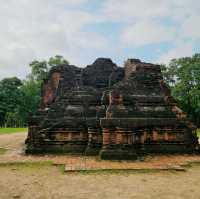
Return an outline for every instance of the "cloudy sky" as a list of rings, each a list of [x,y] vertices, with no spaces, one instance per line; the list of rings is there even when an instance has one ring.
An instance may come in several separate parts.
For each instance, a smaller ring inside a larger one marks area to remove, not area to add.
[[[139,58],[147,62],[162,63],[167,63],[170,59],[185,56],[191,56],[192,54],[200,52],[200,0],[0,0],[0,66],[0,78],[17,75],[23,79],[27,74],[29,69],[28,64],[35,59],[46,59],[57,54],[62,55],[71,63],[80,66],[84,66],[91,63],[98,57],[111,57],[118,65],[122,65],[127,58]]]

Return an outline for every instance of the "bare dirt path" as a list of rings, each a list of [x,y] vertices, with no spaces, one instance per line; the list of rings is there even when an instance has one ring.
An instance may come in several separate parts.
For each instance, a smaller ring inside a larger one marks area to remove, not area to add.
[[[108,199],[165,199],[200,199],[200,166],[194,166],[190,168],[185,172],[173,172],[169,171],[149,172],[136,172],[130,173],[125,171],[117,173],[106,172],[90,173],[62,173],[58,167],[46,165],[41,166],[11,165],[5,165],[2,163],[17,162],[52,160],[55,163],[62,163],[67,164],[80,161],[81,157],[65,156],[25,156],[23,153],[24,141],[27,135],[23,133],[16,133],[18,134],[0,135],[0,148],[5,148],[9,150],[4,155],[0,155],[0,199],[20,198],[27,199]],[[165,156],[153,157],[143,162],[120,162],[98,161],[91,158],[87,161],[98,166],[103,164],[107,166],[125,168],[129,167],[134,168],[160,168],[170,164],[175,165],[182,164],[188,161],[198,161],[200,160],[199,156],[182,156]]]
[[[143,161],[123,161],[119,162],[115,161],[101,161],[94,157],[73,156],[69,155],[43,155],[39,156],[31,155],[24,155],[24,142],[26,138],[26,133],[17,133],[15,134],[8,134],[0,135],[0,148],[4,148],[8,150],[4,155],[0,155],[0,163],[5,162],[9,162],[40,161],[51,161],[56,164],[63,164],[71,166],[72,165],[82,165],[89,168],[94,169],[160,169],[172,167],[184,164],[188,162],[200,162],[200,155],[171,155],[153,156],[149,156]]]
[[[56,167],[44,167],[39,169],[29,168],[0,167],[0,198],[3,199],[17,198],[30,199],[112,199],[186,199],[200,199],[200,194],[199,190],[200,184],[200,167],[194,167],[186,172],[170,173],[172,172],[144,173],[125,174],[125,172],[122,174],[83,174],[79,173],[69,174],[62,174]]]

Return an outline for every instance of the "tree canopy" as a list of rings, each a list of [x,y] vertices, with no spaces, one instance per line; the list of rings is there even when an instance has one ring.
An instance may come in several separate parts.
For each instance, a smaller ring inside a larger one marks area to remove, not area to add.
[[[32,61],[29,65],[31,69],[31,73],[27,77],[27,78],[23,81],[16,77],[6,78],[0,81],[0,126],[17,127],[21,127],[27,125],[27,122],[30,115],[34,114],[37,110],[40,101],[41,93],[41,85],[44,79],[46,79],[49,71],[52,66],[63,64],[68,64],[68,61],[59,55],[54,56],[56,57],[51,57],[48,61],[44,60],[40,61],[36,60]]]
[[[191,57],[185,57],[177,59],[172,59],[168,66],[163,66],[163,72],[166,82],[170,85],[172,92],[173,97],[178,101],[180,107],[187,113],[191,120],[195,122],[198,125],[200,125],[200,54],[196,54]]]
[[[69,62],[62,57],[64,56],[57,55],[54,57],[50,57],[49,61],[48,62],[49,66],[55,66],[63,64],[69,64]]]
[[[18,118],[19,118],[19,110],[22,105],[22,99],[23,95],[21,91],[21,88],[23,84],[21,80],[16,77],[11,77],[13,78],[6,78],[1,81],[0,82],[0,122],[1,126],[4,122],[6,126],[7,125],[12,125],[14,120]]]

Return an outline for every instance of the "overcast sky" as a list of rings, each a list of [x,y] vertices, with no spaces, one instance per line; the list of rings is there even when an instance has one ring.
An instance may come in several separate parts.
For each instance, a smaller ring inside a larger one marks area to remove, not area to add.
[[[191,56],[192,54],[200,52],[200,0],[0,0],[0,78],[11,76],[26,77],[29,68],[28,65],[33,59],[46,59],[57,54],[62,55],[72,64],[83,66],[90,64],[98,57],[111,57],[118,65],[122,65],[127,58],[139,58],[147,62],[162,63],[167,63],[170,59],[185,56]]]

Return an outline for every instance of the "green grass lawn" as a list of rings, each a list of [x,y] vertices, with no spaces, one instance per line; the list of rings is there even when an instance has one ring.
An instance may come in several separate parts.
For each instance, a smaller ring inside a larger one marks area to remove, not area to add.
[[[1,148],[0,149],[0,155],[4,155],[2,154],[6,153],[7,149]]]
[[[21,133],[29,131],[28,130],[28,128],[0,128],[0,134],[6,134],[19,133],[20,132]]]
[[[197,135],[200,140],[200,129],[197,130]]]

